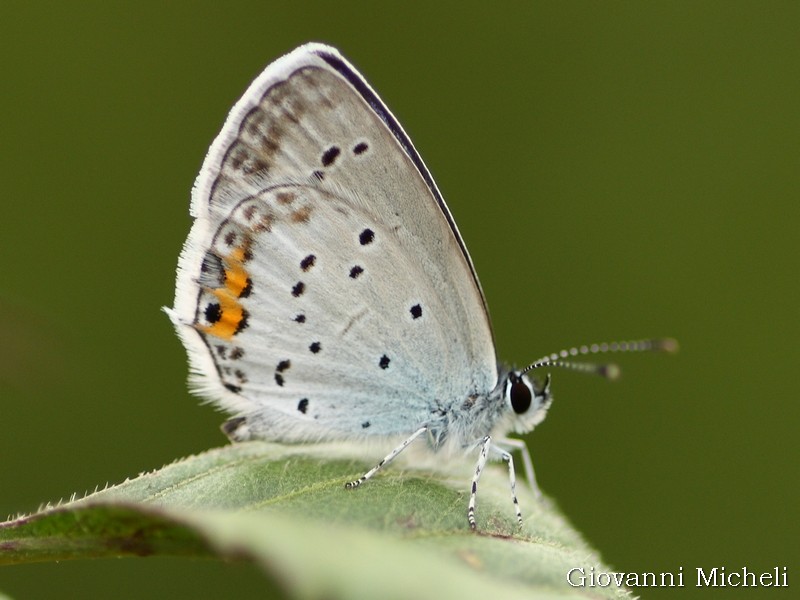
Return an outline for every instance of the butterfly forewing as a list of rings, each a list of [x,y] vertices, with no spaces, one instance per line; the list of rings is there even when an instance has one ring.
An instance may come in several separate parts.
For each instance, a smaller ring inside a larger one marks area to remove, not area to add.
[[[480,288],[463,245],[424,167],[399,128],[391,130],[392,117],[375,96],[365,97],[363,80],[331,49],[315,45],[303,47],[267,68],[236,106],[206,160],[194,191],[193,214],[197,217],[181,259],[173,319],[189,349],[198,390],[228,410],[241,414],[260,414],[261,434],[274,439],[299,439],[410,432],[427,420],[433,410],[463,401],[469,394],[489,392],[496,384],[497,374],[491,331]],[[337,59],[338,71],[317,55],[323,52]]]

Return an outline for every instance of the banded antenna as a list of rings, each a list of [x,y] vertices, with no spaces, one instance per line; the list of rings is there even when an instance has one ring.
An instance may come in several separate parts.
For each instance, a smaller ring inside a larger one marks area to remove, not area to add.
[[[557,367],[585,373],[599,375],[610,380],[615,380],[621,375],[621,369],[614,363],[598,364],[589,362],[568,360],[575,357],[612,353],[659,352],[676,353],[679,347],[677,340],[670,338],[657,338],[628,341],[599,343],[574,347],[550,354],[532,363],[520,371],[521,375],[533,370],[545,367]]]

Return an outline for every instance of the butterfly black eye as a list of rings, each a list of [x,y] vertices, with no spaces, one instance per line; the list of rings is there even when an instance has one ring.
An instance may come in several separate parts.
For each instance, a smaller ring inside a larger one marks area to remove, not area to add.
[[[523,414],[530,408],[532,401],[532,394],[530,388],[523,382],[521,378],[511,377],[510,382],[509,398],[513,409],[517,414]]]

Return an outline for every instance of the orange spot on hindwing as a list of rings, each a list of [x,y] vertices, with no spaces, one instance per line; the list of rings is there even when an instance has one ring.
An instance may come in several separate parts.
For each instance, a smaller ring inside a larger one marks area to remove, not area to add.
[[[224,288],[219,288],[211,291],[216,298],[217,302],[207,304],[204,309],[206,318],[211,324],[197,326],[201,331],[222,339],[229,340],[236,334],[247,326],[248,313],[228,290]]]
[[[222,258],[224,266],[224,277],[223,286],[207,290],[214,296],[215,300],[208,302],[200,308],[208,324],[198,324],[198,329],[208,334],[225,340],[229,340],[247,326],[248,313],[243,307],[239,300],[248,297],[252,289],[252,283],[244,263],[249,257],[249,245],[245,244],[233,249],[229,255]]]
[[[244,266],[244,262],[246,250],[241,247],[237,247],[229,256],[224,259],[225,267],[225,289],[236,298],[247,297],[251,290],[252,284],[247,271]]]

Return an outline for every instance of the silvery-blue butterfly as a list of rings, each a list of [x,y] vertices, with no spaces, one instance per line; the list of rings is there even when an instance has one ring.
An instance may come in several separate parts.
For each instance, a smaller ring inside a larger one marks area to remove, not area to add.
[[[506,437],[509,432],[525,433],[542,421],[552,401],[549,382],[527,377],[530,369],[546,365],[602,371],[603,366],[562,362],[572,356],[612,350],[671,349],[672,341],[645,341],[575,348],[547,357],[520,371],[498,366],[487,306],[467,249],[434,181],[401,126],[365,80],[334,48],[308,43],[269,65],[238,101],[208,153],[193,189],[191,213],[195,220],[179,261],[174,308],[167,311],[189,353],[193,390],[234,415],[222,428],[232,440],[261,439],[294,442],[384,437],[395,449],[370,471],[347,486],[356,488],[418,437],[443,457],[475,450],[478,456],[468,508],[468,522],[474,529],[477,483],[490,453],[508,462],[516,518],[521,522],[510,450],[521,449],[529,480],[535,486],[532,464],[522,441]]]

